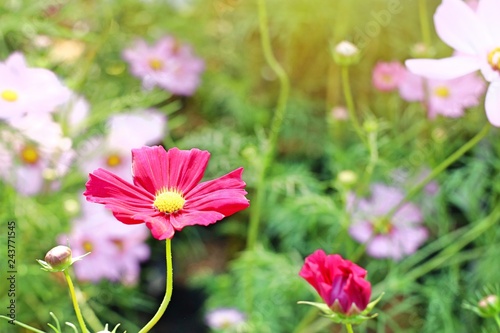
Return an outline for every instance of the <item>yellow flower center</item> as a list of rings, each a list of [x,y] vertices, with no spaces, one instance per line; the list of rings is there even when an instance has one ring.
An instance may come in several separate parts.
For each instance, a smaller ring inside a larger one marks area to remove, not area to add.
[[[106,162],[106,164],[111,167],[114,167],[120,165],[122,161],[120,156],[117,154],[111,154],[107,157]]]
[[[149,65],[152,70],[157,71],[162,69],[164,65],[162,61],[158,59],[154,58],[150,58],[148,62]]]
[[[5,90],[0,94],[1,98],[8,102],[14,102],[18,99],[18,95],[15,91],[6,89],[8,90]]]
[[[30,146],[27,146],[22,149],[20,153],[22,161],[26,163],[27,164],[35,164],[39,159],[39,155],[37,151],[34,147]]]
[[[435,88],[434,92],[437,97],[446,98],[448,98],[450,95],[450,91],[448,87],[444,86],[440,86],[436,88]]]
[[[82,245],[83,249],[87,252],[91,252],[93,250],[93,246],[91,242],[87,241],[84,241]]]
[[[185,200],[180,192],[176,190],[165,190],[158,192],[153,203],[154,207],[159,211],[164,213],[168,213],[168,214],[176,212],[180,210],[184,207]]]
[[[500,71],[500,47],[497,47],[488,54],[488,62],[492,68],[493,70]]]

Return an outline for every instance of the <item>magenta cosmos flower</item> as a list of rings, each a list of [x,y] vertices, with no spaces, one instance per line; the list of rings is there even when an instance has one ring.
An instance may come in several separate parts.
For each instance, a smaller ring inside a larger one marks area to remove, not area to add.
[[[344,259],[339,254],[331,255],[326,255],[323,250],[317,250],[307,257],[299,275],[315,288],[318,293],[328,306],[335,312],[350,315],[358,314],[364,310],[369,303],[371,295],[371,283],[365,279],[367,271],[359,266],[349,261]]]
[[[87,189],[84,194],[88,201],[104,204],[111,211],[118,220],[126,224],[134,224],[145,223],[155,238],[161,240],[173,237],[174,233],[189,225],[202,225],[206,226],[224,218],[248,207],[249,203],[246,198],[245,183],[241,178],[242,168],[237,169],[219,178],[209,181],[199,183],[202,178],[210,156],[209,152],[197,149],[181,150],[174,148],[167,151],[161,146],[132,149],[132,159],[133,185],[108,171],[100,168],[89,174],[90,178],[86,185]]]
[[[486,114],[490,122],[495,126],[500,126],[500,33],[500,22],[499,18],[500,8],[500,0],[480,0],[475,11],[462,0],[444,0],[438,8],[434,16],[434,20],[437,33],[442,40],[457,51],[452,57],[437,60],[433,59],[414,59],[406,61],[406,65],[413,73],[430,78],[442,80],[453,79],[480,70],[485,79],[490,83],[486,96],[485,103]]]

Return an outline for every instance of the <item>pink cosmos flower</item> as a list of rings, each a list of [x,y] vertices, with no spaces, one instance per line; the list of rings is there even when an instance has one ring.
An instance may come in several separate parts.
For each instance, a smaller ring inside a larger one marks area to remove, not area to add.
[[[414,59],[406,61],[406,65],[413,73],[430,78],[441,80],[454,79],[473,72],[480,70],[485,79],[490,83],[486,96],[485,103],[486,114],[490,122],[495,126],[500,126],[500,33],[500,21],[497,16],[500,11],[500,0],[480,0],[476,11],[460,0],[444,0],[438,8],[434,16],[434,20],[437,33],[442,40],[457,51],[453,56],[439,60],[431,59]]]
[[[246,316],[240,311],[234,308],[217,308],[207,313],[205,320],[208,326],[213,329],[226,329],[236,328],[241,325],[245,323]]]
[[[137,40],[131,49],[126,49],[123,53],[123,57],[131,66],[131,71],[133,75],[142,79],[143,84],[146,89],[150,89],[157,86],[167,90],[174,94],[188,96],[193,94],[200,82],[200,76],[204,68],[204,64],[202,60],[194,56],[190,47],[186,45],[182,45],[171,36],[168,36],[161,39],[155,44],[150,46],[143,40]]]
[[[41,114],[53,112],[57,106],[66,102],[69,98],[70,94],[70,90],[61,83],[53,72],[46,69],[38,68],[31,68],[27,66],[24,56],[20,53],[16,52],[9,56],[0,66],[0,119],[10,120],[18,118],[28,114]]]
[[[105,137],[94,138],[85,143],[85,145],[81,150],[80,159],[78,164],[83,173],[87,174],[100,167],[104,167],[122,178],[130,179],[130,171],[131,167],[130,152],[133,148],[154,144],[161,142],[165,134],[166,122],[166,116],[154,109],[147,109],[134,112],[115,115],[110,118],[107,123],[109,131]],[[130,134],[133,128],[134,134]]]
[[[139,278],[140,268],[140,262],[149,258],[150,252],[149,247],[144,243],[148,236],[148,229],[141,225],[127,226],[114,223],[114,216],[102,206],[97,206],[83,200],[82,205],[82,216],[74,221],[70,234],[59,236],[58,241],[62,244],[69,244],[75,256],[91,253],[75,265],[75,274],[79,280],[97,282],[102,279],[113,281],[121,281],[126,284],[135,284]]]
[[[349,232],[354,239],[361,243],[366,243],[367,253],[371,256],[377,258],[391,258],[395,260],[399,260],[405,256],[414,253],[425,241],[428,237],[427,229],[421,225],[422,221],[422,216],[419,208],[410,203],[405,203],[391,218],[387,219],[385,217],[404,197],[404,193],[399,189],[380,184],[376,184],[372,186],[371,198],[358,198],[354,195],[349,196],[347,209],[351,214],[352,222]]]
[[[394,90],[398,88],[399,83],[404,79],[406,72],[405,66],[396,61],[391,62],[378,62],[375,67],[372,74],[372,82],[375,88],[383,92],[389,92]]]
[[[71,140],[62,136],[62,131],[59,124],[52,121],[51,117],[47,115],[36,116],[32,115],[16,119],[12,122],[15,126],[0,132],[0,160],[4,161],[0,166],[0,177],[6,182],[15,187],[18,192],[24,195],[34,195],[44,191],[56,190],[58,186],[58,180],[66,174],[74,157],[74,152],[71,148]]]
[[[409,72],[408,71],[399,85],[399,91],[402,98],[408,101],[414,101],[425,102],[428,110],[428,117],[432,119],[439,114],[448,117],[454,118],[463,116],[466,108],[477,106],[480,102],[480,98],[484,93],[486,89],[486,83],[474,73],[473,73],[449,80],[426,79]]]
[[[133,184],[128,182],[108,171],[103,169],[98,169],[90,174],[90,178],[86,185],[87,189],[84,194],[88,201],[103,204],[110,209],[118,220],[126,224],[134,224],[145,223],[155,238],[161,240],[174,237],[175,230],[179,231],[188,225],[202,225],[206,226],[224,218],[248,207],[249,203],[246,198],[245,183],[241,178],[242,168],[237,169],[219,178],[209,181],[199,183],[202,178],[210,156],[209,152],[196,149],[184,150],[173,148],[167,151],[161,146],[132,149]]]
[[[367,271],[359,266],[349,261],[344,259],[339,254],[331,255],[326,255],[323,250],[318,250],[307,257],[299,275],[315,288],[318,293],[325,302],[333,311],[348,315],[353,315],[358,314],[364,310],[369,303],[371,295],[371,283],[365,279]]]

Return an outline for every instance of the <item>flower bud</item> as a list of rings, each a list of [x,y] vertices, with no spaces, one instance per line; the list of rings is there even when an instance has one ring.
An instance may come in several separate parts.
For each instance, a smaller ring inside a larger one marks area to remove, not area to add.
[[[360,59],[360,55],[359,50],[355,45],[347,41],[342,41],[334,47],[333,51],[333,55],[334,61],[338,64],[342,66],[349,66],[358,63]]]
[[[91,253],[90,252],[78,257],[74,258],[72,256],[72,252],[70,248],[66,246],[59,245],[55,247],[48,251],[45,257],[45,261],[37,259],[37,262],[41,265],[43,270],[51,272],[59,272],[63,271],[77,261],[80,260],[87,255]]]
[[[479,299],[478,306],[477,306],[480,313],[483,317],[492,317],[497,316],[500,312],[500,299],[497,295],[491,294],[486,296],[480,300]]]
[[[340,172],[339,173],[337,177],[337,181],[342,185],[348,188],[353,187],[351,186],[355,185],[358,180],[358,176],[357,175],[354,171],[350,170],[344,170]]]
[[[53,248],[46,254],[45,258],[45,262],[50,265],[54,269],[63,270],[71,264],[72,258],[72,252],[70,248],[66,246],[59,245]]]

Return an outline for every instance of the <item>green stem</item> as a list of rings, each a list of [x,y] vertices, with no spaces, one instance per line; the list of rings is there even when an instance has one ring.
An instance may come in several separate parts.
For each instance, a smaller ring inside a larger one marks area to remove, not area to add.
[[[88,333],[88,331],[82,316],[79,305],[77,300],[74,286],[69,273],[68,270],[70,269],[67,269],[63,271],[67,282],[74,308],[80,328],[83,333]]]
[[[276,108],[270,129],[268,145],[263,158],[263,162],[260,169],[256,186],[256,196],[252,203],[250,215],[249,229],[247,239],[247,249],[253,249],[255,245],[258,236],[261,213],[264,193],[266,173],[272,163],[284,117],[286,112],[286,108],[290,87],[288,76],[273,54],[267,22],[268,22],[265,0],[257,0],[259,17],[259,26],[261,37],[261,44],[266,62],[276,75],[280,83],[280,89]]]
[[[351,324],[347,323],[346,322],[345,326],[347,330],[348,333],[352,333],[354,332]]]
[[[494,318],[495,318],[495,321],[498,327],[500,328],[500,318],[497,314]]]
[[[2,315],[0,315],[0,318],[6,319],[6,320],[26,329],[36,333],[47,333],[44,331],[42,331],[36,328],[35,328],[23,323],[16,320],[12,320],[12,319],[6,316]]]
[[[341,66],[342,87],[343,87],[344,96],[350,119],[352,123],[357,134],[363,143],[368,147],[368,144],[364,135],[361,127],[356,115],[355,110],[354,101],[351,89],[349,75],[349,66]]]
[[[166,288],[165,295],[161,304],[159,308],[154,316],[138,333],[144,333],[148,332],[152,329],[162,316],[167,308],[170,301],[172,295],[173,285],[173,275],[172,260],[171,243],[171,239],[166,239],[166,272],[167,270],[166,279]]]
[[[429,18],[427,7],[427,0],[419,0],[419,14],[421,30],[422,34],[422,38],[427,50],[430,48],[431,44],[431,39],[430,26],[428,16]]]
[[[391,218],[405,203],[413,198],[417,194],[432,180],[453,163],[456,161],[477,144],[487,135],[490,129],[491,125],[487,122],[480,132],[479,132],[470,140],[432,170],[432,172],[419,183],[409,191],[403,199],[387,214],[386,218]]]

